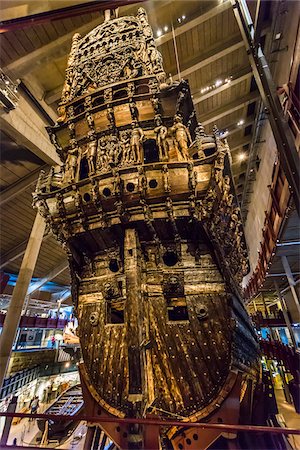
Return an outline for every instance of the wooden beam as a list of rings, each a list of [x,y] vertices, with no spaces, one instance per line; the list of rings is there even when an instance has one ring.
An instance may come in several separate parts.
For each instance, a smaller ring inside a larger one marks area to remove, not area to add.
[[[16,77],[20,77],[27,75],[39,65],[45,65],[57,58],[60,58],[70,52],[72,38],[75,32],[80,34],[83,36],[102,23],[103,19],[99,15],[99,18],[93,20],[47,44],[14,61],[2,69],[9,72]],[[127,14],[134,10],[132,6],[126,6],[121,10]],[[162,7],[169,4],[171,0],[167,0],[159,5]]]
[[[68,263],[65,258],[61,261],[61,262],[51,269],[49,273],[39,280],[31,284],[30,285],[27,291],[27,295],[29,295],[40,289],[43,286],[49,281],[53,280],[55,278],[69,267]]]
[[[10,263],[23,256],[25,252],[28,241],[29,240],[24,240],[24,241],[18,244],[13,248],[7,252],[1,255],[0,268],[1,269],[5,267]],[[43,235],[43,242],[46,242],[52,235],[52,233],[48,233]]]
[[[12,73],[19,77],[29,73],[38,65],[45,65],[54,59],[68,54],[70,50],[72,37],[75,31],[84,36],[94,28],[100,24],[103,21],[99,18],[92,21],[60,37],[54,41],[41,47],[26,55],[14,61],[5,67],[3,69]],[[196,18],[175,29],[175,37],[198,25],[201,24],[231,7],[230,1],[226,1]],[[154,40],[159,47],[164,43],[172,39],[172,31]],[[130,7],[124,7],[122,11],[129,11]]]
[[[191,20],[176,28],[175,28],[174,32],[176,37],[207,21],[219,14],[232,7],[229,1],[226,1],[212,8],[205,13]],[[169,41],[173,39],[173,35],[172,31],[171,31],[155,39],[156,45],[160,46]]]
[[[119,7],[133,3],[138,3],[145,0],[110,0],[108,5],[106,0],[97,0],[95,1],[85,2],[57,9],[52,9],[38,13],[8,20],[0,22],[0,33],[3,33],[16,30],[23,29],[27,27],[31,27],[33,25],[37,25],[54,21],[59,21],[73,17],[78,17],[76,16],[102,11],[108,8],[113,9],[119,8]]]
[[[201,59],[197,58],[196,60],[190,61],[186,68],[182,68],[181,73],[181,78],[185,78],[192,73],[210,64],[240,48],[244,47],[244,43],[241,39],[240,35],[237,35],[224,42],[219,43],[210,47],[205,53],[202,53]],[[173,77],[176,81],[178,78],[177,74]],[[170,72],[172,73],[177,72],[175,68]]]
[[[25,97],[20,96],[17,108],[8,113],[4,112],[0,115],[0,128],[10,136],[13,136],[15,142],[21,146],[26,147],[47,164],[52,165],[60,165],[61,161],[54,147],[51,143],[48,135],[45,129],[46,124],[30,103]]]
[[[44,97],[45,102],[49,105],[53,104],[55,102],[60,100],[63,86],[61,83],[61,85],[50,91],[46,92],[45,96]]]
[[[39,167],[27,175],[8,187],[8,188],[0,192],[0,207],[12,200],[18,195],[32,185],[36,183],[38,177],[41,170],[46,170],[50,167],[48,165],[44,165]]]
[[[193,103],[196,104],[207,99],[228,89],[242,82],[251,78],[252,76],[252,72],[250,68],[247,68],[245,72],[245,73],[242,74],[237,76],[233,76],[230,82],[222,84],[222,85],[204,94],[199,93],[195,94],[193,94]]]
[[[255,120],[255,116],[253,114],[245,119],[243,124],[238,126],[236,122],[229,125],[226,129],[227,131],[228,129],[228,135],[227,133],[226,137],[232,136],[232,135],[253,124]]]
[[[55,59],[68,54],[71,47],[71,41],[75,31],[83,35],[85,35],[102,22],[100,17],[88,23],[83,25],[76,30],[74,30],[43,46],[14,61],[2,69],[13,74],[17,77],[21,77],[29,73],[39,65],[44,66],[51,62]]]
[[[14,288],[10,303],[0,337],[0,389],[1,389],[11,354],[14,341],[21,316],[27,292],[35,267],[43,237],[46,225],[45,221],[39,213],[37,213],[22,262],[15,287]]]
[[[238,141],[233,143],[231,147],[231,145],[229,145],[231,153],[239,149],[245,145],[247,145],[251,143],[252,141],[252,135],[249,135],[242,138],[242,139]]]
[[[259,99],[260,96],[258,91],[254,91],[241,98],[239,98],[228,104],[220,107],[211,111],[207,114],[203,115],[199,117],[199,121],[205,126],[211,123],[211,122],[215,122],[223,117],[232,113],[240,109],[245,107]]]

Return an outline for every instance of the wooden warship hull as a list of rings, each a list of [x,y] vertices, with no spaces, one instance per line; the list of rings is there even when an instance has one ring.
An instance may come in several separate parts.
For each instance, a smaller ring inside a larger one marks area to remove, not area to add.
[[[160,416],[166,418],[178,418],[184,422],[215,419],[237,421],[239,407],[248,386],[254,386],[258,376],[258,348],[254,333],[242,302],[239,285],[248,268],[242,223],[235,196],[230,167],[230,152],[227,142],[221,139],[216,129],[209,137],[197,122],[188,83],[167,82],[144,9],[139,9],[137,17],[115,19],[98,27],[85,37],[74,36],[60,110],[61,115],[56,126],[48,130],[52,141],[63,161],[63,167],[40,177],[33,200],[68,254],[72,280],[72,295],[79,323],[79,334],[84,362],[81,371],[86,397],[90,395],[98,409],[89,408],[89,412],[124,417]],[[176,448],[182,448],[177,429],[169,429],[165,434]],[[117,442],[122,449],[128,444]],[[117,434],[112,427],[110,436]],[[234,409],[234,414],[225,412]]]

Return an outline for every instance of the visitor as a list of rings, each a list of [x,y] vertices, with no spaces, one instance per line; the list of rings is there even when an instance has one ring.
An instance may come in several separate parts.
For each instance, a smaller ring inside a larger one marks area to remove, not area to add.
[[[31,410],[31,414],[35,414],[36,413],[39,406],[39,397],[37,396],[35,396],[31,402],[30,405]]]
[[[54,334],[51,338],[51,340],[52,350],[55,346],[55,342],[56,340]]]

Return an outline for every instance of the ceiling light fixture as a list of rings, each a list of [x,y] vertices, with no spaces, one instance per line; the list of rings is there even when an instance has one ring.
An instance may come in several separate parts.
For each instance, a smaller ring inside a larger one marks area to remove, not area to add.
[[[242,119],[238,121],[240,122],[237,123],[237,126],[240,126],[244,124],[244,120]]]
[[[156,31],[158,32],[156,33],[158,38],[159,37],[162,35],[162,31],[160,29]]]
[[[240,153],[238,156],[239,161],[244,161],[246,158],[246,154],[244,153]]]

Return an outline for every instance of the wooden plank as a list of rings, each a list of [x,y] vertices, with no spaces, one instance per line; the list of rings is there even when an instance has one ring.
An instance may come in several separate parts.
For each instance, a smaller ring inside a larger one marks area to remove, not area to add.
[[[39,37],[42,44],[43,45],[45,45],[49,43],[50,41],[49,37],[45,30],[45,28],[42,24],[38,24],[34,26],[34,28],[36,32]]]
[[[1,39],[1,48],[4,48],[10,59],[11,60],[19,59],[18,58],[19,56],[17,52],[13,47],[8,39],[8,38],[5,34]]]
[[[34,50],[34,47],[32,43],[23,30],[15,30],[14,33],[17,38],[22,44],[25,50],[25,54]]]
[[[12,33],[9,33],[9,41],[18,54],[18,56],[23,56],[26,52],[26,50],[22,44],[19,40],[17,36],[14,32],[10,32]]]
[[[201,59],[197,58],[192,61],[187,62],[181,74],[182,78],[188,77],[188,75],[213,63],[219,59],[224,57],[234,51],[244,46],[243,42],[240,40],[240,36],[235,36],[224,42],[219,43],[217,47],[215,46],[211,46],[207,49],[205,53],[201,55]],[[174,78],[177,79],[176,75]]]
[[[57,21],[53,21],[52,24],[58,35],[59,36],[63,36],[67,31],[62,20],[55,20]]]
[[[1,177],[4,181],[10,185],[17,181],[20,177],[18,176],[13,172],[7,168],[3,167],[3,165],[2,164],[1,171]]]
[[[58,34],[52,23],[53,22],[50,22],[46,24],[43,24],[43,26],[45,30],[49,37],[49,42],[55,41],[58,37]]]
[[[231,7],[231,6],[227,1],[211,9],[205,13],[200,15],[194,19],[188,21],[175,29],[175,36],[178,36],[190,30],[195,27],[198,27],[199,25],[204,23],[216,15],[220,14],[223,11]],[[155,39],[156,44],[159,46],[168,41],[173,39],[172,32],[168,32],[160,37]]]
[[[34,27],[29,27],[24,30],[24,32],[25,34],[33,45],[34,49],[37,49],[41,47],[42,45],[42,43],[39,37],[36,32]]]
[[[227,115],[242,108],[246,105],[252,103],[260,98],[259,92],[255,91],[243,97],[238,99],[213,111],[211,111],[207,114],[205,116],[199,117],[200,121],[202,122],[204,126],[212,122],[214,122]]]

